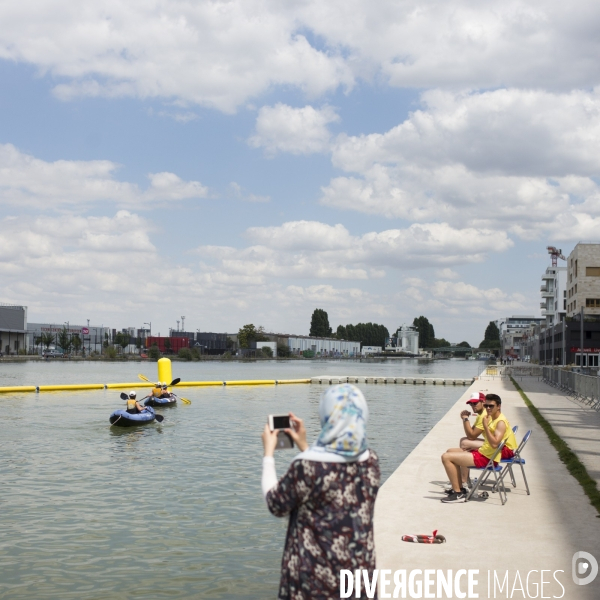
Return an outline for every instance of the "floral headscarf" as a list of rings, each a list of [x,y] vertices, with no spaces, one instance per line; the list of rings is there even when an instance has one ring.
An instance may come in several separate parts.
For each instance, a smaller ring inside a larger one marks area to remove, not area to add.
[[[366,424],[368,420],[368,409],[366,401],[361,391],[355,386],[348,384],[342,384],[331,387],[322,394],[319,409],[319,413],[322,429],[315,443],[307,450],[296,458],[329,462],[349,462],[359,460],[364,460],[365,456],[361,456],[367,451]]]

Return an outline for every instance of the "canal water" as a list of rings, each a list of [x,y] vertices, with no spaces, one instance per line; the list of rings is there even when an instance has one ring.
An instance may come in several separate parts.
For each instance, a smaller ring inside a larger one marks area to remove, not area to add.
[[[262,497],[260,485],[262,449],[260,435],[268,414],[292,411],[305,419],[310,442],[319,431],[317,406],[325,386],[300,384],[283,386],[188,388],[179,392],[193,403],[162,410],[165,422],[137,428],[110,428],[108,418],[112,411],[123,406],[118,390],[0,395],[2,426],[0,465],[0,597],[4,599],[72,599],[85,600],[128,599],[263,599],[276,597],[287,520],[270,516]],[[384,481],[465,391],[463,387],[380,385],[361,385],[371,409],[368,431],[369,445],[380,457]],[[455,360],[427,362],[404,360],[384,362],[347,362],[173,363],[173,375],[184,380],[289,379],[327,374],[380,376],[473,377],[482,367],[482,363]],[[0,386],[63,383],[102,383],[136,381],[139,371],[151,379],[156,377],[155,363],[82,363],[46,362],[25,364],[5,363],[0,365]],[[292,450],[276,453],[277,474],[281,476],[296,452]]]

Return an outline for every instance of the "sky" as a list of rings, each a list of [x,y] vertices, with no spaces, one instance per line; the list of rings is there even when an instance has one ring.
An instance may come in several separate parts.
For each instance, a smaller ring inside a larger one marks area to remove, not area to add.
[[[479,344],[489,321],[515,314],[540,316],[540,277],[550,263],[545,246],[556,245],[567,255],[578,241],[599,241],[600,214],[600,4],[590,1],[486,0],[329,0],[114,1],[4,0],[0,12],[0,302],[28,305],[28,321],[138,327],[151,321],[153,334],[166,335],[184,315],[187,331],[235,332],[249,322],[271,331],[308,335],[313,309],[327,310],[331,326],[368,321],[384,324],[391,331],[423,314],[432,322],[437,337]]]

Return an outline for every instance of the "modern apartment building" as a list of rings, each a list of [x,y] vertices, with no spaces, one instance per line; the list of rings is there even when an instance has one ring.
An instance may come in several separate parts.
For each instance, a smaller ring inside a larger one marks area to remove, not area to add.
[[[552,266],[547,268],[545,273],[542,276],[543,283],[541,287],[541,292],[542,300],[540,305],[542,317],[545,317],[546,326],[550,327],[562,321],[566,315],[567,309],[567,267]]]
[[[27,306],[2,304],[0,307],[0,354],[16,354],[21,350],[26,349],[27,317]]]
[[[581,313],[581,308],[585,309],[584,314],[588,316],[600,315],[600,244],[584,243],[578,243],[570,254],[567,259],[567,316],[572,317]]]

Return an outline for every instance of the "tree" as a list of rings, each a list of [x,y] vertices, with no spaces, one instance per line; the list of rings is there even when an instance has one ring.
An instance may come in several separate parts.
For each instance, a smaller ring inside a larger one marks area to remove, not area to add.
[[[500,333],[498,328],[494,321],[490,321],[485,331],[484,340],[480,343],[479,347],[492,349],[493,348],[500,348]]]
[[[470,348],[471,347],[469,343],[465,341],[458,343],[457,346],[458,347]]]
[[[154,344],[149,348],[148,353],[148,357],[153,360],[157,360],[160,358],[161,354],[159,349],[157,345],[155,344]]]
[[[166,353],[168,353],[169,350],[170,352],[171,347],[171,343],[169,339],[167,338],[165,338],[164,345]]]
[[[434,338],[432,344],[434,348],[447,348],[451,347],[450,342],[443,338],[439,338],[441,339]]]
[[[124,353],[126,347],[129,345],[130,341],[130,336],[128,333],[124,332],[118,332],[115,336],[115,343],[121,347]]]
[[[53,334],[51,333],[43,333],[41,336],[41,342],[43,346],[45,346],[46,350],[48,350],[50,345],[54,343],[55,339]]]
[[[413,325],[417,330],[419,334],[419,346],[422,348],[430,348],[435,347],[434,343],[435,335],[433,325],[429,322],[427,318],[423,316],[418,316],[420,317],[414,319]]]
[[[240,328],[238,332],[238,343],[241,348],[249,348],[251,342],[269,341],[267,337],[264,334],[264,327],[260,326],[257,328],[252,324],[248,324]]]
[[[142,343],[142,341],[140,337],[137,337],[135,342],[135,346],[138,351],[138,353],[141,353]]]
[[[63,351],[66,355],[68,353],[71,346],[71,339],[67,330],[64,326],[63,328],[59,333],[57,337],[57,344]]]
[[[389,331],[385,326],[369,322],[367,323],[359,323],[355,325],[349,324],[345,326],[338,326],[336,333],[337,339],[345,339],[351,341],[359,341],[364,346],[378,346],[384,348],[386,343],[386,339],[389,338]]]
[[[332,330],[329,324],[328,316],[327,312],[322,309],[315,309],[312,315],[309,335],[312,337],[332,337]]]
[[[277,356],[285,358],[289,357],[291,353],[288,345],[281,343],[277,345]]]
[[[82,341],[78,334],[73,334],[71,339],[72,345],[76,353],[78,352],[82,345]]]
[[[261,349],[262,352],[264,356],[271,358],[273,357],[273,353],[272,349],[268,346],[263,346]]]
[[[189,348],[184,347],[179,349],[178,353],[178,357],[183,360],[190,361],[192,360],[192,353]]]

